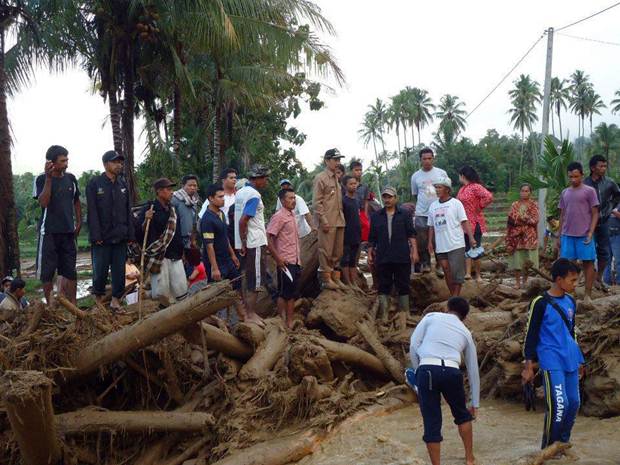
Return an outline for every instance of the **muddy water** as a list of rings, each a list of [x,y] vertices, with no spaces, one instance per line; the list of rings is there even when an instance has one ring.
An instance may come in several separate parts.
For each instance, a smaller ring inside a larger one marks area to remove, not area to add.
[[[366,419],[337,434],[320,445],[314,454],[301,460],[298,465],[416,465],[429,463],[425,447],[421,439],[423,431],[421,418],[418,407],[414,405],[386,415]],[[524,411],[522,405],[494,402],[485,402],[474,425],[475,451],[478,465],[504,465],[515,464],[521,458],[537,451],[540,445],[543,420],[542,406],[536,413]],[[620,465],[620,418],[602,420],[593,418],[579,417],[573,430],[571,456],[547,462],[554,465],[576,464],[589,465]],[[464,465],[462,446],[449,412],[444,406],[444,421],[442,451],[442,465]]]

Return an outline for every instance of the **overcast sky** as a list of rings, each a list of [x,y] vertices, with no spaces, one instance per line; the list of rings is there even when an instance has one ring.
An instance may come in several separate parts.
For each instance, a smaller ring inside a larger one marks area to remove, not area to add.
[[[612,0],[537,0],[508,1],[474,0],[463,2],[452,0],[437,0],[430,2],[407,0],[315,0],[337,30],[337,37],[326,38],[346,76],[346,86],[324,97],[327,107],[317,112],[305,111],[292,123],[308,135],[307,141],[298,151],[299,159],[309,168],[319,161],[327,148],[336,147],[348,157],[355,156],[370,162],[373,156],[372,147],[363,147],[357,133],[367,106],[377,98],[388,99],[407,85],[427,89],[435,102],[445,93],[459,96],[470,111],[488,93],[549,25],[558,28],[609,6]],[[40,72],[35,84],[8,102],[14,140],[13,165],[15,173],[42,171],[45,149],[52,144],[65,145],[70,152],[70,170],[75,173],[101,167],[100,156],[112,146],[111,133],[107,119],[107,107],[99,96],[91,94],[89,80],[83,71],[75,70],[57,75]],[[555,34],[553,76],[567,77],[576,69],[582,69],[590,76],[596,90],[608,105],[616,90],[620,90],[620,47],[576,39]],[[465,135],[477,141],[488,129],[495,128],[502,133],[511,133],[507,112],[509,105],[507,91],[520,73],[529,73],[542,85],[544,78],[546,37],[497,91],[469,119]],[[588,21],[567,29],[563,33],[591,39],[620,43],[620,6]],[[602,115],[594,118],[594,124],[604,121],[620,124],[620,115],[612,115],[606,109]],[[570,114],[563,121],[573,135],[577,134],[577,117]],[[429,144],[436,128],[434,124],[422,132],[422,141]],[[396,142],[388,139],[388,149],[396,150]],[[136,151],[139,160],[144,145],[137,144]]]

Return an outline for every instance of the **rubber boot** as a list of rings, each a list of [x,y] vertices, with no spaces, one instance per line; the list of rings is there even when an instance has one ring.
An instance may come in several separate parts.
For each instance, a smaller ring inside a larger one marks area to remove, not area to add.
[[[400,295],[398,299],[398,303],[399,311],[409,313],[410,311],[410,299],[409,295]]]
[[[334,290],[338,290],[340,289],[336,283],[332,280],[331,276],[332,276],[331,272],[320,272],[320,278],[322,289]]]
[[[377,315],[376,320],[387,321],[388,317],[389,309],[389,295],[379,294],[378,298],[379,300],[379,306]]]
[[[340,290],[348,290],[349,288],[344,283],[341,279],[341,271],[333,271],[331,274],[331,279]]]

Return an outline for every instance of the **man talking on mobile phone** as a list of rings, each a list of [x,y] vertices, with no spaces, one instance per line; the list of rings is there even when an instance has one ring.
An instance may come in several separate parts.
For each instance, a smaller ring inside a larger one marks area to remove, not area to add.
[[[45,172],[36,178],[33,195],[43,210],[39,225],[39,235],[37,255],[37,277],[41,280],[46,301],[51,306],[54,275],[58,273],[58,293],[66,296],[71,302],[76,303],[77,278],[76,267],[77,249],[76,240],[81,228],[81,216],[80,193],[77,180],[73,174],[67,172],[68,162],[68,152],[66,148],[53,144],[46,152]]]

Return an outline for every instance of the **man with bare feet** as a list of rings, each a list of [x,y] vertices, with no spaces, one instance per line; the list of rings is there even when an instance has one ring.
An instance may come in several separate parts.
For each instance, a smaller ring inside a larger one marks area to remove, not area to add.
[[[452,297],[447,304],[447,313],[433,312],[426,315],[416,327],[411,337],[410,348],[410,356],[415,375],[415,381],[421,413],[423,418],[424,432],[423,440],[426,444],[432,465],[440,465],[440,454],[442,437],[441,430],[442,423],[441,400],[442,395],[449,405],[464,446],[466,465],[475,465],[475,458],[473,452],[473,431],[472,422],[475,418],[479,407],[480,389],[479,371],[476,350],[471,333],[463,323],[469,312],[469,303],[461,297]],[[466,404],[463,376],[460,371],[461,354],[464,354],[471,394],[471,407],[467,409]]]

